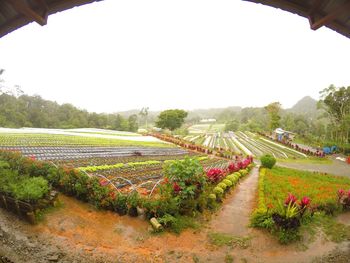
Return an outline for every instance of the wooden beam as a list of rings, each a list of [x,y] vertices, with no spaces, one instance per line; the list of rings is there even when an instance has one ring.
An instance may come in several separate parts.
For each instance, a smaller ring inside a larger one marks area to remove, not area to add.
[[[323,1],[324,0],[313,0],[309,11],[308,14],[308,18],[310,26],[311,27],[314,23],[315,19],[314,18],[315,12],[316,14],[319,9]]]
[[[350,9],[350,1],[348,1],[341,5],[340,5],[335,9],[327,15],[316,21],[313,21],[313,17],[309,17],[309,22],[310,20],[311,26],[310,24],[311,29],[316,30],[325,25],[332,22],[332,21],[340,15],[345,12],[348,12]]]
[[[40,15],[29,6],[27,2],[25,2],[22,0],[4,0],[7,2],[13,7],[13,9],[19,13],[23,14],[25,16],[29,19],[36,22],[41,25],[46,25],[47,23],[47,15],[45,16]]]
[[[36,2],[40,7],[42,11],[42,17],[47,21],[49,13],[49,8],[47,4],[46,0],[35,0]]]

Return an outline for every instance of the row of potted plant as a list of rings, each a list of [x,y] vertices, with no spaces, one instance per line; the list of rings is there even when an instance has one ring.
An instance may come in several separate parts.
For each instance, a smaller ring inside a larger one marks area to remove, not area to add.
[[[118,169],[128,167],[130,168],[142,166],[148,166],[160,164],[175,161],[175,159],[173,160],[166,160],[162,161],[156,160],[152,160],[136,162],[120,163],[108,165],[101,165],[91,166],[79,167],[78,169],[82,171],[89,172],[94,172],[113,169]],[[208,159],[208,157],[206,156],[201,156],[199,157],[193,157],[201,161]]]
[[[236,157],[236,153],[226,149],[220,148],[215,147],[215,148],[206,147],[202,145],[197,145],[193,142],[188,141],[181,138],[175,137],[171,135],[158,133],[151,133],[153,134],[148,134],[155,137],[161,140],[175,144],[180,146],[184,148],[190,149],[190,150],[208,154],[215,154],[215,156],[221,157],[229,159],[232,159]]]

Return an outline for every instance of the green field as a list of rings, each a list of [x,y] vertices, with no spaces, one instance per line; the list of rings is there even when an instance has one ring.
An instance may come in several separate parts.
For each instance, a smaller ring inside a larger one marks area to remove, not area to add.
[[[109,138],[105,138],[89,137],[69,135],[47,134],[43,134],[27,133],[23,134],[13,133],[0,133],[0,146],[133,146],[156,147],[175,147],[174,145],[166,143],[154,141],[146,141],[128,140]]]

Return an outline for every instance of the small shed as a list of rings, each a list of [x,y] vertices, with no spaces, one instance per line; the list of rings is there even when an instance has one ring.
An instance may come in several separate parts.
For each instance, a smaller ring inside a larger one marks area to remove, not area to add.
[[[273,138],[279,141],[283,142],[288,141],[292,141],[294,138],[296,134],[292,132],[284,130],[282,128],[278,128],[274,130],[272,134]]]

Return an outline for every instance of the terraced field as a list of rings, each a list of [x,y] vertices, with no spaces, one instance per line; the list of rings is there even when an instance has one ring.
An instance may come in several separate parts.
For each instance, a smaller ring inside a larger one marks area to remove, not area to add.
[[[61,165],[72,168],[77,168],[90,176],[97,176],[106,180],[122,191],[130,191],[128,190],[142,187],[146,190],[150,190],[163,176],[163,167],[165,163],[174,160],[183,159],[190,154],[193,158],[198,158],[206,170],[214,167],[227,168],[229,161],[216,158],[209,158],[205,155],[192,152],[149,136],[142,136],[138,134],[126,132],[97,129],[77,129],[71,130],[49,129],[27,129],[0,129],[0,150],[19,152],[23,155],[35,159],[43,161],[48,161],[57,165]]]
[[[305,158],[308,156],[305,154],[297,151],[281,144],[275,142],[256,134],[249,132],[240,132],[231,132],[225,133],[223,132],[205,133],[195,135],[191,135],[184,137],[184,139],[196,144],[204,146],[210,148],[220,148],[230,150],[237,154],[248,155],[252,155],[256,157],[262,156],[264,154],[270,154],[277,158],[281,159],[292,158]]]

